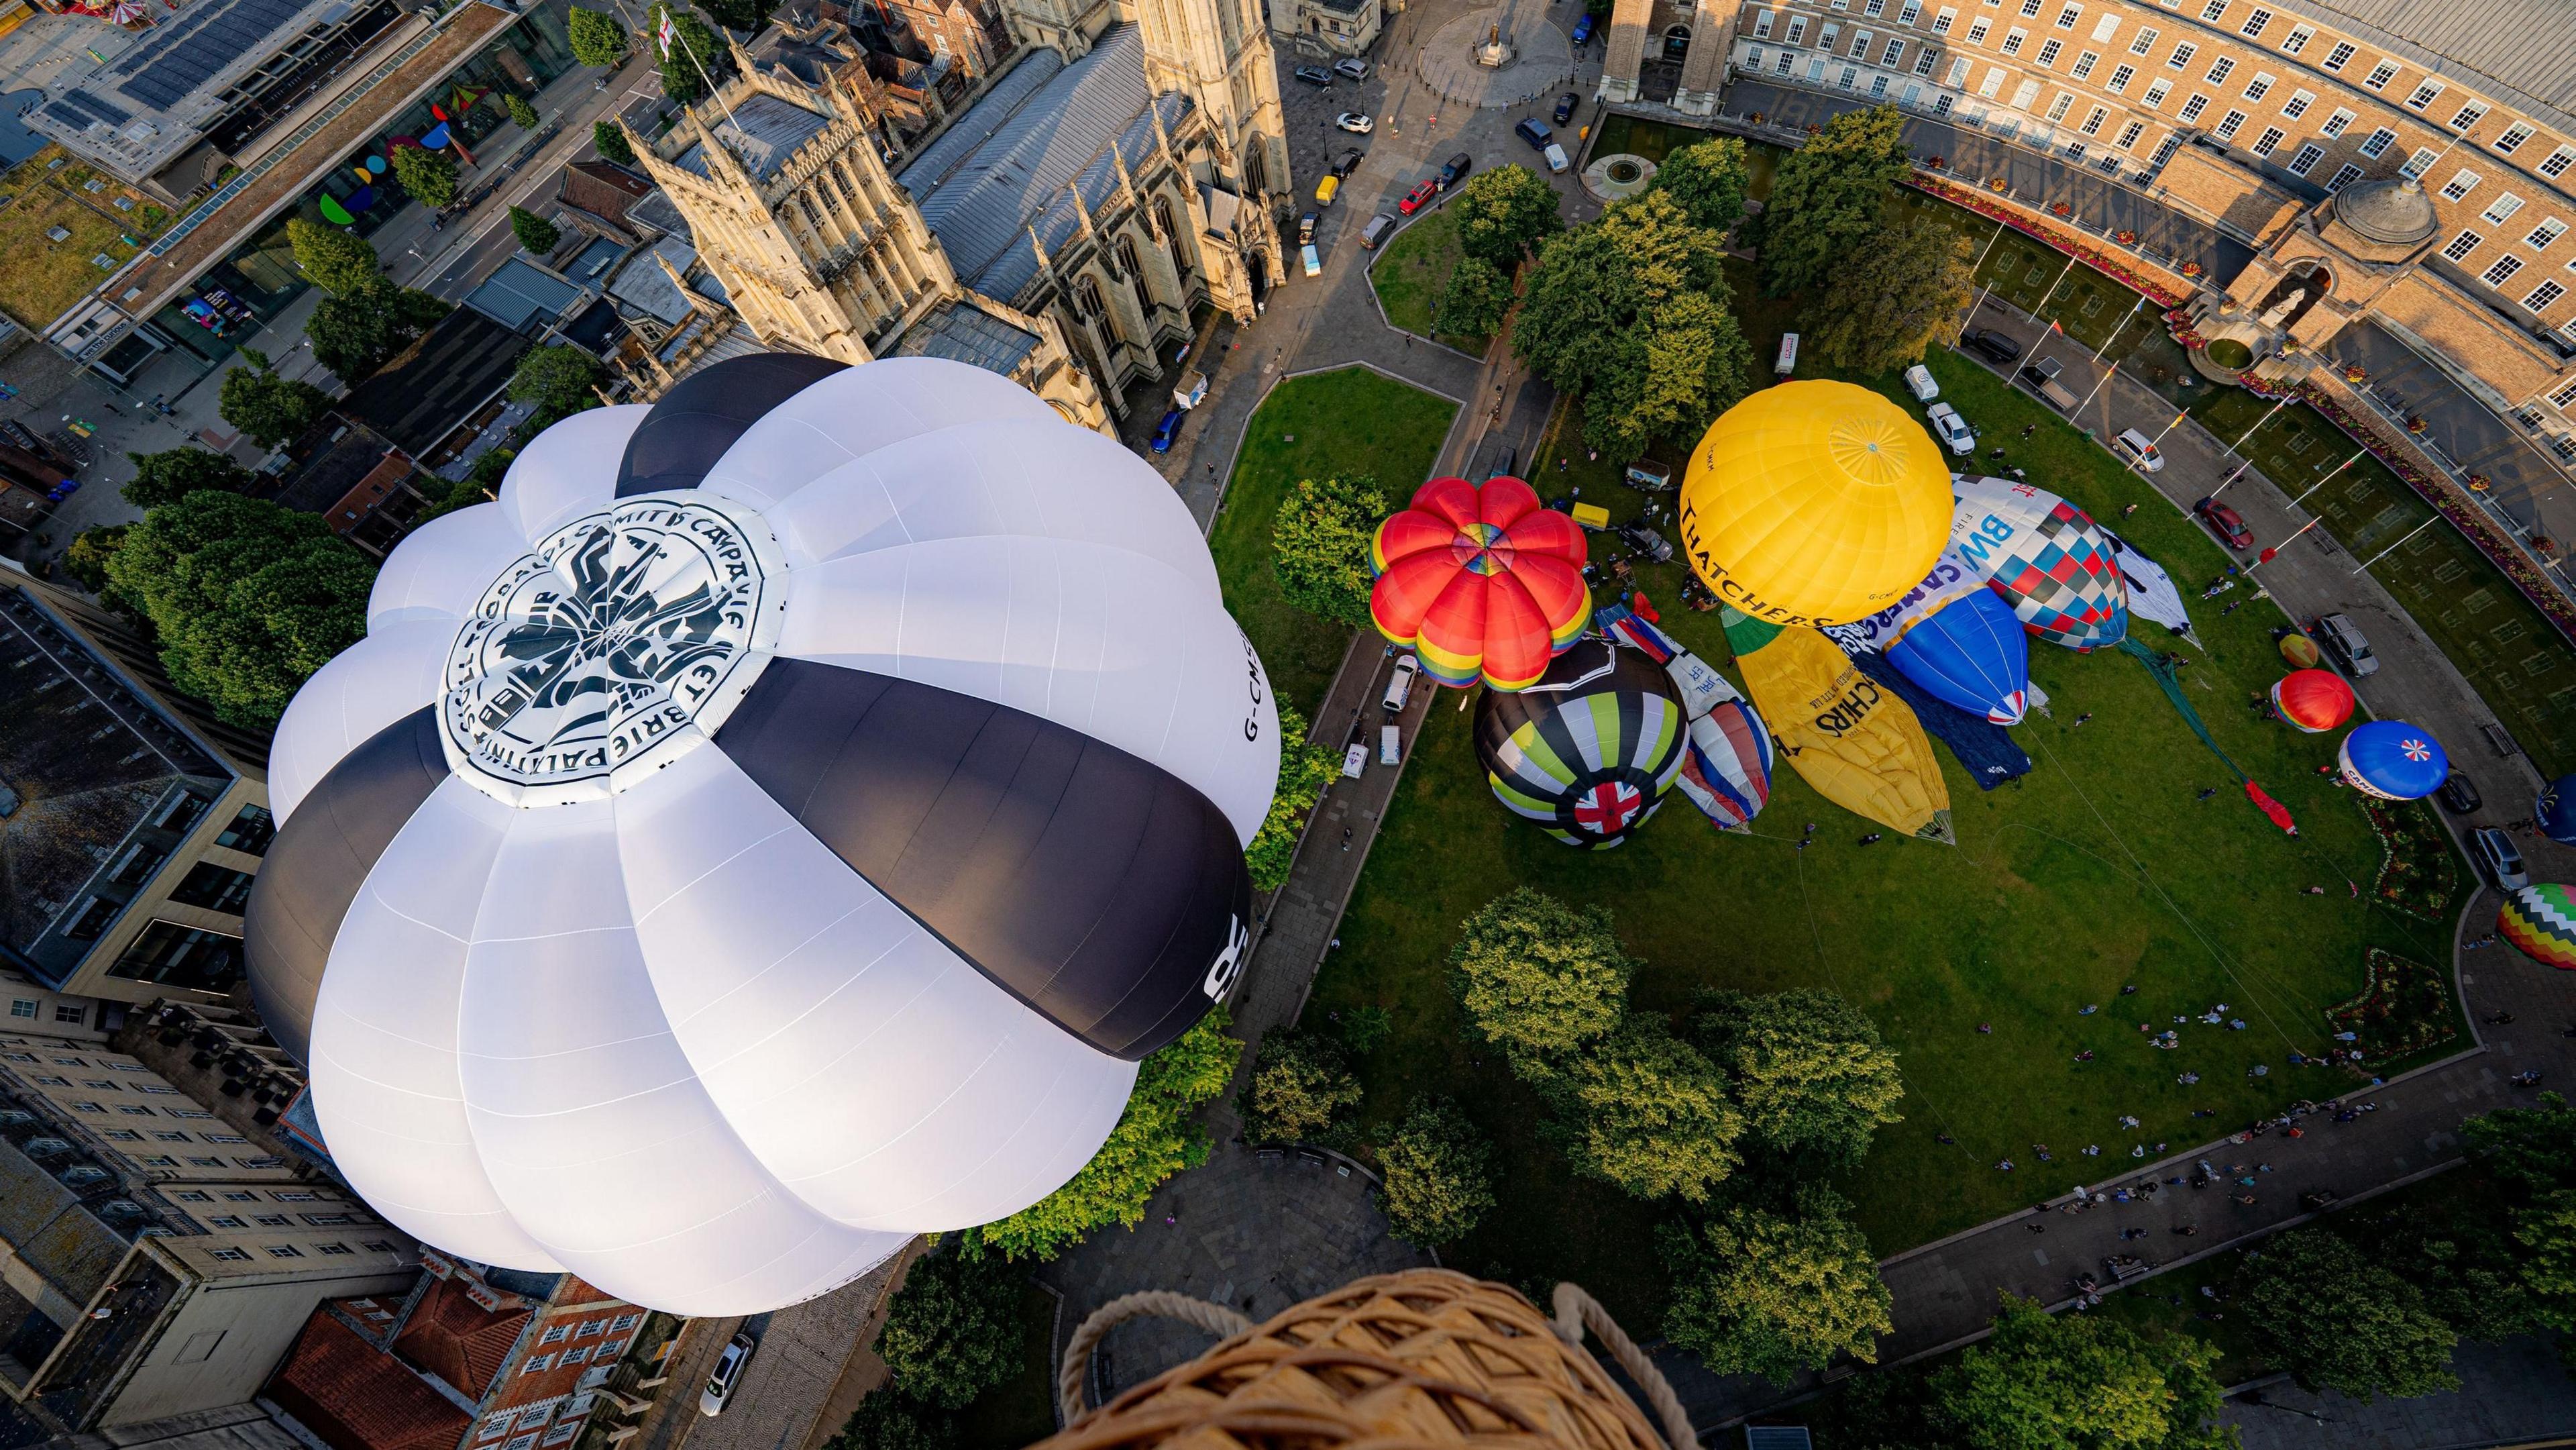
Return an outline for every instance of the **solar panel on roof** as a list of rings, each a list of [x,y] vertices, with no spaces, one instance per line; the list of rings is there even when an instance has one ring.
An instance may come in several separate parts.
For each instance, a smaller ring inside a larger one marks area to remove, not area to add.
[[[263,44],[304,10],[301,0],[232,0],[226,4],[202,8],[196,23],[161,27],[152,39],[117,64],[116,73],[129,77],[120,87],[127,94],[163,110],[176,105],[226,67]]]

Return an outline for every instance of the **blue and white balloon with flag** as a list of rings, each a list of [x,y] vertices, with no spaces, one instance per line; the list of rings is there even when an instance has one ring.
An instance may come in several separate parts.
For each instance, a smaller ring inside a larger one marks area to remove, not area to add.
[[[2361,725],[2346,736],[2339,750],[2340,777],[2356,789],[2383,799],[2412,800],[2429,796],[2441,786],[2449,774],[2448,754],[2428,730],[2402,721],[2384,720]]]
[[[1887,610],[1831,631],[1850,650],[1877,650],[1909,680],[1942,701],[1997,725],[2018,724],[2028,712],[2028,640],[2010,604],[1981,582],[1982,576],[1953,550],[1944,550],[1930,575]]]

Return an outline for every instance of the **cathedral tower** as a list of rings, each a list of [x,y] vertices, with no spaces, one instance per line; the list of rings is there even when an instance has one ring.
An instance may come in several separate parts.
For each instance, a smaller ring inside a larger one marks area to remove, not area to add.
[[[1259,0],[1117,0],[1121,17],[1137,24],[1144,39],[1147,80],[1154,91],[1178,91],[1193,98],[1228,149],[1247,198],[1260,197],[1269,211],[1294,201],[1274,55]]]

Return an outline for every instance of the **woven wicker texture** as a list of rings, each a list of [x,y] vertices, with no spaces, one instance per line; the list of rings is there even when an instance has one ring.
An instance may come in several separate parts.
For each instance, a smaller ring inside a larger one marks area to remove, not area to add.
[[[1360,1279],[1331,1294],[1304,1302],[1129,1391],[1040,1444],[1043,1450],[1107,1450],[1111,1447],[1152,1446],[1186,1450],[1301,1450],[1305,1447],[1562,1447],[1566,1450],[1664,1450],[1664,1440],[1590,1355],[1561,1338],[1545,1316],[1512,1288],[1444,1270],[1416,1270]]]

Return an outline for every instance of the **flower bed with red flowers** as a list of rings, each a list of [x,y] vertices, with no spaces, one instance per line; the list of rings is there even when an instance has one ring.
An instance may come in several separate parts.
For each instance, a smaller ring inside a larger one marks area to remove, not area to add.
[[[2359,995],[2326,1011],[2332,1032],[2354,1032],[2356,1041],[2339,1045],[2338,1050],[2358,1055],[2348,1065],[2363,1075],[2380,1074],[2393,1062],[2452,1041],[2457,1035],[2447,974],[2427,964],[2371,947],[2366,952],[2366,985]]]
[[[2085,263],[2091,268],[2169,308],[2178,307],[2190,294],[2092,245],[2043,226],[2010,207],[1993,201],[1974,190],[1951,183],[1917,169],[1908,176],[1908,183],[1925,192],[2007,225]]]
[[[2446,832],[2430,807],[2422,801],[2394,802],[2365,797],[2360,801],[2383,852],[2383,860],[2372,886],[2373,899],[2396,912],[2435,924],[2446,923],[2460,886],[2457,858]]]

